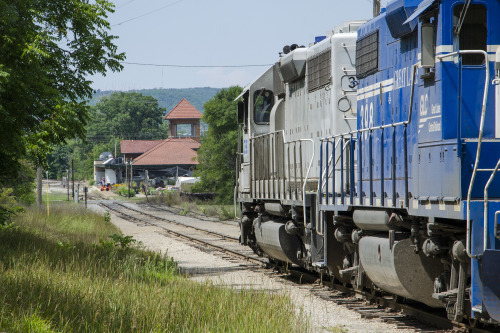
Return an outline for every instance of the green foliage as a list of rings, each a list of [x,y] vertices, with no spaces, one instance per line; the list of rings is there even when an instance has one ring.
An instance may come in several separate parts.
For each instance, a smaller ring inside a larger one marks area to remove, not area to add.
[[[201,177],[201,181],[196,184],[193,188],[193,192],[204,191],[215,192],[221,202],[231,202],[233,199],[235,176],[235,163],[238,133],[237,132],[237,103],[233,100],[241,93],[242,89],[236,85],[227,89],[222,89],[209,101],[204,106],[205,111],[202,119],[209,127],[207,132],[203,138],[201,146],[198,152],[198,158],[199,164],[196,171],[196,176]]]
[[[196,108],[201,112],[204,113],[203,107],[204,103],[211,99],[220,89],[218,88],[203,87],[201,88],[192,88],[170,89],[150,89],[136,90],[135,92],[139,93],[145,96],[151,96],[157,100],[160,107],[165,108],[166,112],[171,111],[184,97]],[[104,91],[98,90],[89,102],[92,106],[96,104],[104,97],[112,95],[115,91]]]
[[[115,246],[119,246],[124,250],[128,248],[134,243],[137,241],[133,238],[134,237],[129,235],[125,236],[122,236],[118,234],[114,234],[108,236],[113,242]]]
[[[87,140],[92,143],[100,139],[103,135],[110,134],[116,138],[131,139],[159,139],[166,138],[167,134],[165,127],[162,127],[162,119],[165,109],[158,106],[158,101],[152,97],[133,92],[129,93],[120,92],[116,92],[108,97],[104,97],[92,108],[90,113],[91,121],[87,128]]]
[[[57,246],[66,251],[72,250],[76,248],[77,247],[73,245],[69,242],[65,242],[59,241],[57,242]]]
[[[207,283],[199,283],[177,275],[177,266],[171,258],[133,247],[125,251],[114,249],[114,245],[100,246],[98,240],[118,231],[113,225],[104,223],[101,215],[83,209],[66,211],[60,208],[48,217],[43,211],[31,210],[15,219],[20,229],[0,233],[0,293],[1,297],[0,316],[0,332],[229,332],[308,332],[309,328],[299,321],[290,300],[281,295],[238,288],[226,288]],[[71,244],[67,250],[65,244]]]
[[[89,1],[67,0],[52,0],[48,1],[26,0],[24,1],[0,1],[0,114],[2,121],[2,129],[0,133],[0,170],[12,169],[14,163],[26,155],[37,165],[43,164],[53,145],[60,144],[73,137],[84,137],[84,127],[88,120],[88,106],[82,101],[92,96],[91,82],[86,77],[95,73],[105,74],[107,70],[118,71],[123,69],[119,62],[125,59],[124,54],[119,54],[114,43],[116,37],[108,34],[109,24],[106,20],[108,13],[113,12],[113,4],[105,0]]]
[[[235,216],[234,211],[232,211],[226,208],[225,206],[221,205],[219,208],[219,219],[222,220],[227,220],[234,219]]]
[[[125,197],[135,197],[135,191],[133,188],[129,189],[128,187],[124,186],[120,186],[114,191],[119,195]]]
[[[103,97],[95,106],[91,107],[89,123],[86,127],[87,132],[86,140],[70,140],[67,144],[56,147],[49,157],[49,178],[59,178],[67,169],[71,169],[71,160],[74,160],[75,174],[75,179],[80,180],[93,179],[93,163],[103,152],[108,151],[114,154],[116,145],[117,155],[120,151],[120,139],[162,139],[167,137],[167,123],[162,121],[164,109],[158,106],[158,101],[151,97],[135,93],[122,93],[114,93],[108,97]]]
[[[0,226],[10,226],[10,222],[13,215],[23,211],[23,207],[18,207],[14,196],[12,196],[13,189],[9,188],[0,188]]]
[[[5,189],[9,188],[12,190],[10,194],[15,200],[24,205],[30,205],[36,202],[36,197],[34,192],[35,184],[35,172],[33,166],[25,160],[19,160],[12,163],[8,169],[0,171],[0,187]]]
[[[104,219],[105,223],[110,223],[111,221],[111,215],[109,211],[106,211],[104,214]]]

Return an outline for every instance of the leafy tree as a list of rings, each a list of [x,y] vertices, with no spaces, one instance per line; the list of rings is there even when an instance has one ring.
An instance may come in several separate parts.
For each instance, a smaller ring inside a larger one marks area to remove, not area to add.
[[[182,88],[178,89],[176,88],[162,89],[158,88],[154,89],[144,89],[134,91],[146,96],[151,96],[158,100],[159,105],[165,108],[167,112],[171,111],[179,102],[182,98],[186,98],[193,106],[203,113],[203,104],[213,97],[220,89],[218,88],[202,87],[204,88]],[[104,91],[98,90],[88,104],[94,105],[104,96],[109,96],[115,92],[113,91]]]
[[[108,34],[110,26],[106,19],[108,14],[113,11],[113,4],[105,0],[82,1],[78,0],[27,0],[19,1],[7,0],[0,3],[0,186],[5,187],[16,185],[13,181],[19,179],[17,172],[21,160],[27,155],[35,165],[43,164],[52,147],[74,137],[84,137],[84,127],[88,119],[88,108],[84,100],[92,96],[91,82],[86,76],[98,73],[105,74],[107,70],[118,71],[122,68],[119,62],[125,58],[124,54],[117,52],[117,47],[113,44],[116,37]]]
[[[133,92],[129,93],[119,92],[121,93],[114,93],[108,97],[104,97],[91,109],[91,121],[88,127],[88,131],[87,136],[90,141],[104,137],[117,137],[127,139],[157,139],[166,138],[167,133],[166,129],[162,124],[162,117],[165,109],[158,106],[158,101],[152,97]]]
[[[223,202],[230,202],[233,197],[234,190],[237,144],[238,135],[237,128],[237,104],[234,100],[243,90],[238,86],[234,86],[229,88],[220,90],[211,100],[204,104],[204,112],[202,120],[208,124],[208,130],[202,140],[202,144],[198,152],[198,158],[199,164],[196,171],[196,175],[200,176],[201,180],[197,185],[195,190],[213,191],[217,194],[219,199]]]
[[[49,156],[49,171],[50,177],[60,177],[65,170],[70,168],[71,160],[73,161],[75,179],[93,179],[93,163],[104,151],[114,152],[115,141],[117,145],[117,149],[119,153],[119,143],[121,139],[159,139],[166,138],[168,133],[167,122],[162,122],[164,109],[158,106],[158,101],[150,96],[144,96],[138,93],[115,93],[108,97],[104,97],[90,110],[89,123],[86,127],[87,131],[86,141],[78,140],[71,140],[65,145],[57,146]]]

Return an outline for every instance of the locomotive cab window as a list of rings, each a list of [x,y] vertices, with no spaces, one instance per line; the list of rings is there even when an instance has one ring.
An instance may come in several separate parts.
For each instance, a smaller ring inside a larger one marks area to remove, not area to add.
[[[270,120],[270,115],[274,102],[274,95],[272,91],[264,89],[260,89],[254,93],[254,119],[255,123],[260,124],[268,124]]]
[[[458,50],[487,50],[487,10],[485,6],[476,4],[468,6],[458,5],[454,8],[453,14],[454,30],[454,43]],[[485,60],[483,55],[479,54],[466,54],[462,55],[462,65],[483,65]]]

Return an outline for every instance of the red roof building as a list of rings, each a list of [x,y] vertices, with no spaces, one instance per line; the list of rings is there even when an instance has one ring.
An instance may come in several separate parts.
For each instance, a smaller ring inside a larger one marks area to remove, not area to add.
[[[184,98],[163,118],[169,121],[169,138],[180,138],[189,137],[199,142],[200,140],[200,122],[202,115],[193,105]]]
[[[196,151],[200,145],[199,143],[191,139],[185,139],[169,138],[164,140],[159,144],[135,159],[134,158],[133,165],[135,167],[139,167],[177,166],[190,167],[198,164]]]
[[[125,160],[132,159],[136,158],[163,142],[163,140],[120,140],[120,150],[123,155]]]

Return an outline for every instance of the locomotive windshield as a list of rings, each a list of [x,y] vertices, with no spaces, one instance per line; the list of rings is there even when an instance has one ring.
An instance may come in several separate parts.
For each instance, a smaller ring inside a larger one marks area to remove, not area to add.
[[[274,96],[272,91],[264,89],[260,89],[254,93],[254,119],[255,123],[260,124],[268,124],[270,120],[270,115],[274,102]]]
[[[455,33],[458,32],[458,40],[456,35],[454,36],[455,40],[455,44],[458,42],[458,50],[487,50],[487,8],[483,5],[470,5],[468,8],[463,5],[457,5],[454,9],[454,29]],[[484,65],[484,57],[479,54],[467,54],[462,57],[463,65]]]

